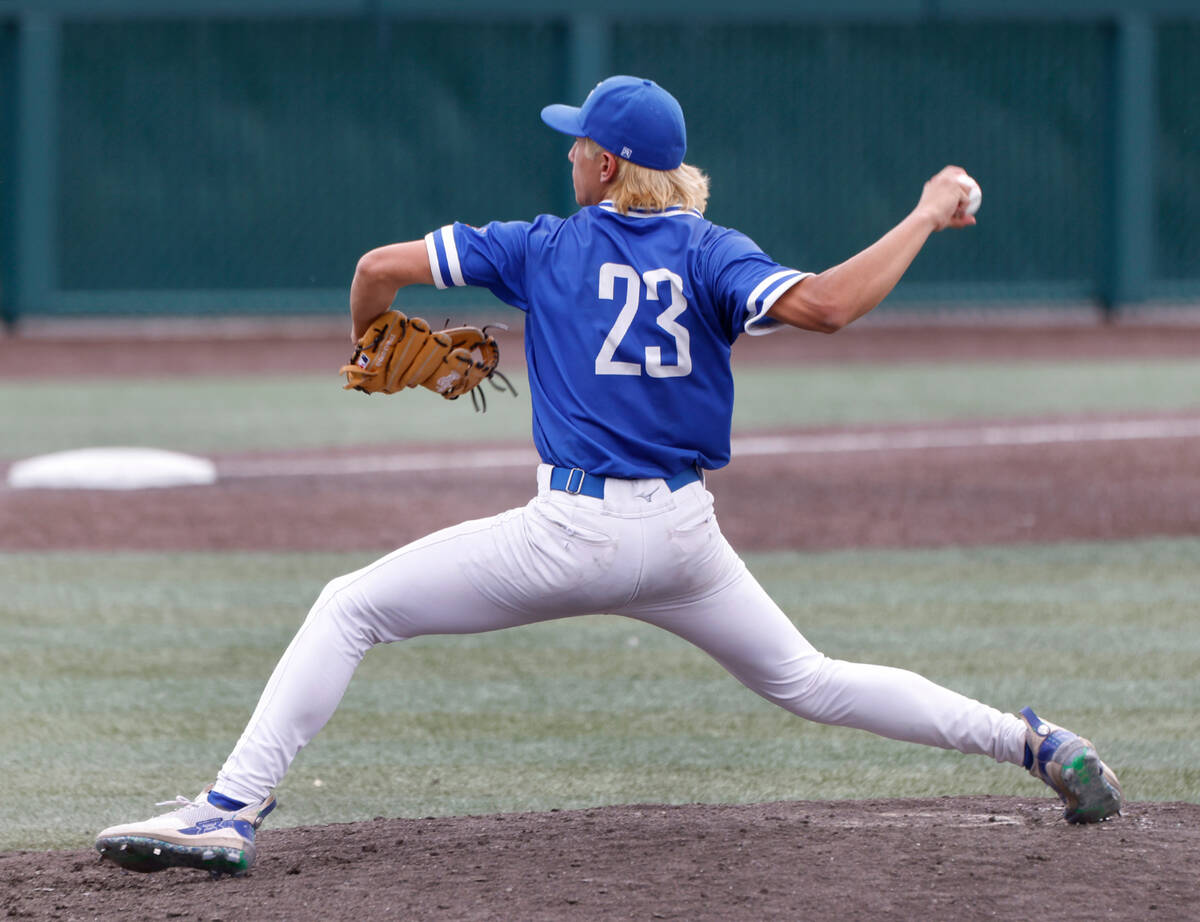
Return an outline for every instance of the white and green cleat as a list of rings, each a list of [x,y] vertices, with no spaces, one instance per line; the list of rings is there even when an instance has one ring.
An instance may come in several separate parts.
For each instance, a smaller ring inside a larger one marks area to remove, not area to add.
[[[1069,823],[1090,823],[1099,822],[1119,813],[1123,804],[1123,795],[1117,776],[1100,758],[1094,745],[1088,740],[1068,730],[1040,719],[1031,708],[1026,707],[1019,713],[1027,728],[1024,767],[1056,792],[1066,807],[1064,817]]]
[[[274,796],[237,810],[223,810],[209,803],[206,789],[193,801],[181,796],[158,806],[174,803],[179,805],[175,810],[140,822],[109,827],[99,833],[95,845],[101,857],[131,871],[152,872],[171,867],[188,867],[208,871],[216,877],[222,874],[241,875],[250,869],[256,859],[255,831],[276,805]]]

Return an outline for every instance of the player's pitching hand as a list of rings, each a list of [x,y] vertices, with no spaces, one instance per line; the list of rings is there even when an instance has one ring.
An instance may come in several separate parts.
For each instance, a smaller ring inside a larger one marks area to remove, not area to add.
[[[964,169],[958,166],[948,165],[926,182],[916,210],[926,216],[933,222],[935,231],[950,227],[959,228],[974,225],[976,221],[975,216],[967,213],[968,191],[959,178],[968,176]]]

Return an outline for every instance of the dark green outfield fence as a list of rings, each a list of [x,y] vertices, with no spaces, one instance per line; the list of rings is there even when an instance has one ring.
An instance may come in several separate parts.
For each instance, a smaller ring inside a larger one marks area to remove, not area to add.
[[[903,301],[1093,301],[1114,310],[1150,301],[1200,299],[1200,0],[1064,0],[1058,3],[992,0],[751,0],[719,5],[711,0],[615,0],[592,11],[550,0],[403,2],[392,0],[0,0],[0,305],[7,320],[60,314],[342,312],[355,259],[374,244],[415,237],[446,222],[528,217],[572,208],[566,140],[542,126],[537,113],[549,101],[579,102],[598,78],[615,71],[651,76],[676,93],[689,117],[689,160],[712,175],[711,219],[745,230],[779,261],[822,269],[869,243],[912,207],[925,177],[948,161],[966,166],[986,190],[976,230],[934,238],[896,294]]]

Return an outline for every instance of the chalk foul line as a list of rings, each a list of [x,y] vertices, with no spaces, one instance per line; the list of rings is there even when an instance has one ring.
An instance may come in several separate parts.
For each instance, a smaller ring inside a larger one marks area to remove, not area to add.
[[[1164,419],[1158,420],[1098,421],[1024,424],[996,424],[948,429],[880,430],[844,433],[735,437],[732,442],[732,458],[759,456],[961,448],[978,448],[1121,441],[1200,438],[1200,419]],[[539,461],[533,448],[452,450],[408,452],[402,449],[379,454],[301,458],[247,459],[217,463],[220,478],[358,475],[385,473],[530,467]]]

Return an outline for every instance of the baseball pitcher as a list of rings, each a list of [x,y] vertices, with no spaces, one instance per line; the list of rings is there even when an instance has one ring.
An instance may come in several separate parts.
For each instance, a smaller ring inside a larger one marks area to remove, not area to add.
[[[802,718],[1021,765],[1060,795],[1068,822],[1094,823],[1120,812],[1121,786],[1088,740],[1039,718],[1031,709],[1007,714],[902,669],[833,660],[814,648],[765,592],[721,534],[703,474],[729,463],[733,389],[730,349],[740,335],[766,335],[788,326],[831,334],[869,312],[887,296],[933,232],[975,224],[965,170],[949,165],[926,182],[914,210],[875,243],[833,268],[816,274],[777,264],[745,235],[704,218],[709,179],[687,163],[684,113],[671,95],[651,80],[619,75],[601,82],[580,106],[550,105],[541,112],[546,125],[574,139],[568,155],[579,210],[570,216],[472,226],[452,223],[415,240],[372,249],[357,264],[349,295],[355,354],[344,370],[349,387],[392,393],[419,384],[450,398],[471,392],[496,371],[496,345],[479,330],[432,332],[425,322],[391,309],[399,290],[410,285],[481,286],[522,313],[538,465],[536,494],[526,506],[433,533],[325,586],[275,669],[240,739],[209,789],[152,820],[106,828],[95,842],[100,854],[127,869],[151,871],[175,865],[240,874],[254,862],[256,829],[275,804],[272,793],[297,753],[329,720],[368,648],[421,635],[475,633],[589,613],[619,614],[661,627],[706,651],[749,689]]]

